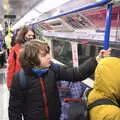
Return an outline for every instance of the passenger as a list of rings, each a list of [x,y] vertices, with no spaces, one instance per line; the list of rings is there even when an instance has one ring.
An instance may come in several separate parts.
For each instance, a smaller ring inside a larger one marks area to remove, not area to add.
[[[14,31],[13,35],[11,39],[11,46],[13,47],[16,43],[15,44],[16,40],[16,37],[20,31],[20,29],[16,29],[18,30]]]
[[[9,57],[9,53],[11,46],[11,39],[13,35],[13,32],[11,30],[10,32],[6,31],[5,33],[5,37],[4,40],[5,38],[5,43],[7,50],[7,54]]]
[[[3,47],[3,38],[1,30],[0,32],[0,68],[4,67],[5,61],[5,52],[6,52],[4,48]]]
[[[79,68],[69,68],[62,66],[57,67],[51,62],[51,58],[49,53],[50,49],[47,43],[40,42],[40,40],[32,40],[24,44],[26,45],[22,48],[21,53],[19,58],[20,62],[25,74],[27,82],[26,81],[27,85],[23,90],[23,88],[18,80],[20,80],[19,74],[17,72],[13,80],[12,85],[10,90],[9,109],[9,120],[21,120],[23,115],[24,120],[58,120],[60,119],[61,109],[60,99],[58,93],[56,82],[62,80],[70,81],[74,82],[78,81],[83,80],[88,77],[92,74],[94,73],[97,63],[96,59],[92,58],[83,63]],[[103,51],[109,54],[109,50],[105,51]]]
[[[33,29],[25,27],[24,27],[19,31],[18,32],[18,33],[16,37],[16,44],[11,48],[9,57],[8,58],[8,63],[7,78],[7,87],[9,88],[11,87],[11,83],[15,72],[17,72],[21,70],[21,67],[19,63],[18,56],[19,58],[19,53],[21,48],[25,42],[31,40],[31,39],[35,39],[35,33]]]
[[[117,104],[115,105],[120,105],[120,58],[110,57],[108,57],[101,61],[100,62],[97,67],[95,73],[95,82],[93,90],[90,93],[88,97],[88,103],[90,104],[96,101],[97,100],[104,99],[108,99],[115,103]],[[91,110],[90,108],[90,120],[120,120],[120,107],[118,107],[114,105],[100,105],[95,107],[94,106]]]

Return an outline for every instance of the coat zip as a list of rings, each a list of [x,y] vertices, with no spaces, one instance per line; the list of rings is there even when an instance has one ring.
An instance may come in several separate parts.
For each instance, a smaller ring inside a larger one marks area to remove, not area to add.
[[[48,120],[48,101],[46,93],[45,84],[43,79],[41,77],[40,79],[40,83],[42,91],[43,99],[44,103],[44,107],[45,111],[44,110],[45,114],[46,120]]]

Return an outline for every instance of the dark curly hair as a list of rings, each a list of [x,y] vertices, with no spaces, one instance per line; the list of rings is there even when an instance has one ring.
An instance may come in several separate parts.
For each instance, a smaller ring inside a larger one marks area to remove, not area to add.
[[[35,34],[34,35],[33,39],[36,39],[35,33],[34,29],[24,26],[24,27],[19,30],[17,35],[16,38],[15,43],[21,44],[25,42],[24,41],[25,35],[29,32],[27,31],[31,31]]]
[[[37,66],[40,66],[39,54],[41,54],[41,56],[44,56],[50,52],[50,49],[47,43],[43,42],[42,42],[39,40],[33,40],[26,42],[20,52],[19,60],[22,68],[24,69],[29,68],[33,68]]]

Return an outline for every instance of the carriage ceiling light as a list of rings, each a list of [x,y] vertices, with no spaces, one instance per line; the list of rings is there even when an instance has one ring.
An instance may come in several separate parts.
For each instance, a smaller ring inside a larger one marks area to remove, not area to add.
[[[16,29],[26,24],[26,23],[30,23],[31,19],[36,18],[45,12],[57,7],[71,0],[44,0],[43,2],[39,2],[41,3],[39,4],[29,12],[21,19],[13,26],[13,29]]]
[[[71,0],[44,0],[44,1],[39,4],[39,5],[34,8],[38,10],[38,11],[43,13],[55,8]]]

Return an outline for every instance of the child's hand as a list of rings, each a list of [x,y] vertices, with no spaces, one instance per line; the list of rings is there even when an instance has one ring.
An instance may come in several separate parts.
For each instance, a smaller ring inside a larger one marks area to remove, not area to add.
[[[111,54],[111,50],[113,49],[109,48],[108,50],[103,50],[105,49],[100,50],[100,51],[97,57],[96,58],[97,62],[100,62],[100,60],[106,57],[109,57]]]
[[[112,49],[110,48],[107,50],[103,50],[105,49],[100,50],[99,55],[104,58],[105,57],[106,57],[110,56],[111,52]]]

